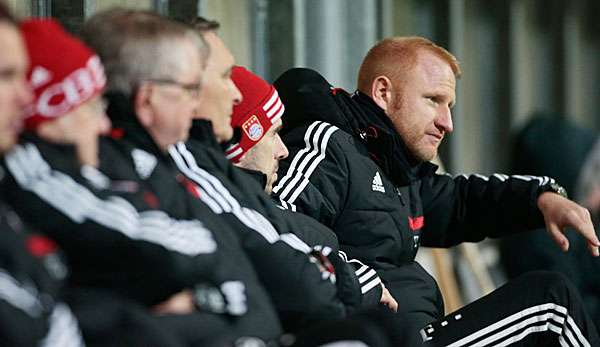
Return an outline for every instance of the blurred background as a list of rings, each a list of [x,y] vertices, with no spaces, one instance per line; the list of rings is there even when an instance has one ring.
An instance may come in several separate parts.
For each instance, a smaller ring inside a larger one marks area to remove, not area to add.
[[[599,132],[600,125],[600,1],[586,0],[258,0],[8,0],[9,5],[21,16],[52,16],[58,18],[71,30],[76,32],[84,20],[95,12],[113,6],[152,9],[168,16],[184,20],[200,15],[217,20],[222,24],[220,34],[233,52],[239,64],[247,66],[270,82],[289,67],[302,66],[316,68],[333,84],[353,91],[359,63],[370,46],[383,37],[398,35],[415,35],[424,36],[449,49],[461,62],[464,73],[458,88],[458,102],[454,111],[455,131],[442,149],[442,159],[450,173],[477,172],[487,174],[510,169],[511,149],[515,135],[535,114],[572,121],[576,125]]]
[[[164,15],[186,21],[198,15],[221,22],[220,34],[235,56],[238,64],[246,66],[271,82],[290,67],[311,67],[321,72],[332,84],[353,91],[360,61],[371,46],[383,37],[416,35],[427,37],[455,54],[461,63],[463,75],[458,84],[457,104],[454,110],[455,133],[448,137],[441,150],[441,159],[449,173],[476,172],[485,174],[508,172],[551,175],[560,179],[565,186],[573,190],[581,167],[600,131],[600,0],[242,0],[8,0],[8,4],[19,16],[51,16],[57,18],[70,30],[76,34],[85,19],[98,11],[115,6],[154,10]],[[466,250],[462,259],[467,259],[479,280],[468,280],[474,276],[463,275],[460,284],[463,298],[470,301],[504,280],[494,275],[493,266],[499,256],[495,246],[489,251],[473,254]],[[443,257],[433,257],[434,267],[452,270],[452,262]],[[479,282],[484,289],[468,292],[472,282]],[[594,289],[594,295],[600,298],[600,289]],[[591,176],[600,177],[600,168]],[[508,258],[524,258],[506,253]]]

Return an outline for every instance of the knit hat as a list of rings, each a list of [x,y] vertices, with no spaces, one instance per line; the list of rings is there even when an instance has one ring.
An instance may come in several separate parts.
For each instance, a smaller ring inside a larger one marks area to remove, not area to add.
[[[28,110],[24,125],[29,129],[35,129],[40,123],[66,114],[100,93],[106,84],[106,79],[99,57],[80,41],[66,32],[59,23],[51,19],[32,19],[21,22],[21,29],[28,51],[30,62],[30,67],[28,73],[28,79],[35,96],[33,103]]]
[[[239,142],[234,144],[228,148],[225,153],[227,158],[237,163],[244,154],[260,141],[266,132],[280,119],[284,112],[284,107],[275,88],[258,76],[243,67],[237,66],[232,69],[232,80],[240,91],[243,97],[243,101],[239,104],[234,106],[231,122],[232,128],[240,128],[241,136]]]

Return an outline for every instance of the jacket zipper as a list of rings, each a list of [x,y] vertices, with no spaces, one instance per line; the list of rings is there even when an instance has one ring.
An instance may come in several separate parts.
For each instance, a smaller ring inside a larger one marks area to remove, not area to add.
[[[405,206],[405,202],[403,197],[401,193],[399,188],[397,187],[395,187],[397,194],[399,197],[400,201],[403,206]]]

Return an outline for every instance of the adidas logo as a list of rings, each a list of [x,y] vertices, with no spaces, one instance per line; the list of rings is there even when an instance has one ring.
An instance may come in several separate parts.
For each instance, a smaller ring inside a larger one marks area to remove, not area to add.
[[[147,179],[152,173],[157,164],[157,158],[151,154],[142,150],[138,149],[134,149],[131,154],[134,162],[135,168],[139,176],[143,179]]]
[[[376,172],[372,182],[372,190],[374,191],[378,191],[384,193],[385,193],[385,189],[381,178],[379,172]]]

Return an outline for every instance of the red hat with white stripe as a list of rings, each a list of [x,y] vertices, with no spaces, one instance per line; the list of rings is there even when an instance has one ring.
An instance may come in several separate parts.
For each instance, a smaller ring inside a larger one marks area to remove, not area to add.
[[[20,26],[27,48],[30,61],[30,67],[28,73],[28,78],[35,95],[34,103],[29,107],[25,121],[25,126],[29,129],[34,129],[42,122],[54,119],[68,113],[95,96],[101,93],[106,83],[105,75],[99,57],[79,40],[65,31],[57,21],[50,19],[31,19],[22,22]]]
[[[282,116],[285,109],[281,101],[275,88],[258,76],[243,67],[237,66],[232,69],[232,80],[240,91],[243,97],[243,101],[239,104],[234,106],[231,121],[232,128],[240,128],[241,134],[239,143],[234,144],[226,150],[226,157],[233,162],[237,163],[244,154],[261,140],[264,135]]]

